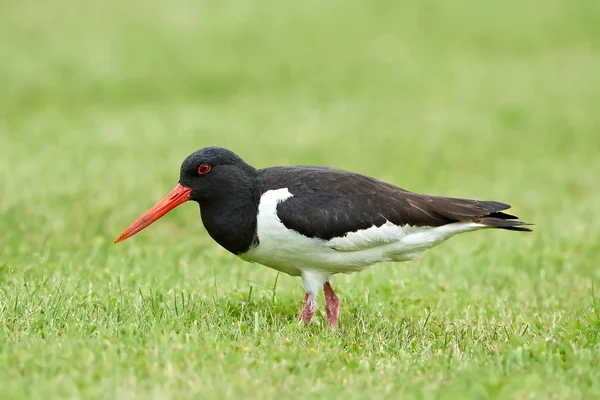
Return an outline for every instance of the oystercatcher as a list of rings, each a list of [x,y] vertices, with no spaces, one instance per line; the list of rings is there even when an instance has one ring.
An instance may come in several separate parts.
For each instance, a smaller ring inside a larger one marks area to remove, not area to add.
[[[338,323],[339,301],[329,282],[334,274],[356,272],[378,262],[407,261],[456,234],[486,228],[497,228],[515,231],[531,231],[515,216],[502,212],[511,206],[500,202],[472,200],[424,195],[411,192],[373,178],[339,169],[311,166],[284,166],[256,169],[232,152],[221,147],[206,147],[191,154],[181,163],[179,183],[168,195],[130,225],[114,242],[120,242],[139,232],[174,208],[189,200],[199,203],[202,221],[209,235],[220,245],[230,252],[249,262],[256,262],[293,276],[301,276],[305,292],[300,318],[308,324],[316,312],[315,296],[322,287],[325,295],[327,320],[332,327]]]

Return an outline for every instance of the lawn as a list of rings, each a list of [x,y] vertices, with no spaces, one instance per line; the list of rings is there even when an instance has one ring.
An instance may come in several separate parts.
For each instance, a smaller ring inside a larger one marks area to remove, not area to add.
[[[221,1],[67,1],[3,0],[0,6],[0,398],[78,399],[297,398],[528,398],[583,399],[600,398],[600,7],[597,0],[495,1]],[[534,232],[482,231],[456,237],[409,263],[383,263],[356,274],[335,277],[333,285],[341,299],[340,326],[334,331],[326,325],[322,309],[309,326],[299,325],[296,318],[303,296],[301,281],[258,265],[245,263],[216,245],[204,230],[196,204],[186,204],[119,246],[111,242],[130,223],[177,184],[180,162],[190,153],[209,144],[231,148],[254,166],[313,164],[343,168],[370,175],[416,192],[508,202],[523,220],[535,223]]]

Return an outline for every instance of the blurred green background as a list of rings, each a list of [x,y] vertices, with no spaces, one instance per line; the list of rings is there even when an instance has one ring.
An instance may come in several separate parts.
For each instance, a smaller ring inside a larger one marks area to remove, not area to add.
[[[600,4],[597,0],[495,1],[190,1],[1,1],[0,10],[0,391],[3,398],[234,398],[346,396],[350,398],[486,398],[594,398],[600,395],[599,307],[594,285],[599,282],[600,172]],[[410,263],[379,265],[361,273],[337,278],[333,283],[342,300],[340,330],[330,331],[319,318],[309,327],[297,326],[295,313],[302,301],[301,281],[237,259],[211,241],[201,224],[196,206],[186,205],[119,247],[111,244],[117,234],[176,185],[180,162],[191,152],[210,144],[230,148],[254,166],[316,164],[344,168],[382,179],[416,192],[509,202],[523,220],[536,223],[533,235],[485,231],[457,237]]]

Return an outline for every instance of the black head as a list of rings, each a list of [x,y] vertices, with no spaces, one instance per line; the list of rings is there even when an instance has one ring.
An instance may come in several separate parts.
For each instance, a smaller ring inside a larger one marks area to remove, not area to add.
[[[174,208],[190,200],[209,206],[215,203],[222,203],[227,200],[244,201],[245,197],[253,195],[256,182],[257,171],[251,166],[247,164],[238,156],[227,149],[216,147],[206,147],[195,152],[188,156],[181,165],[179,184],[164,198],[130,225],[114,242],[120,242],[135,234],[148,226]]]
[[[216,200],[252,185],[257,171],[237,155],[229,150],[218,147],[205,147],[189,155],[183,162],[181,166],[179,183],[184,187],[191,189],[190,199],[199,202],[211,200]]]

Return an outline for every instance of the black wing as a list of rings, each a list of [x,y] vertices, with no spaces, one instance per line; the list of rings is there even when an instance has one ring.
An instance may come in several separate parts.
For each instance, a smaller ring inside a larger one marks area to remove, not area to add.
[[[370,227],[383,225],[387,220],[396,225],[402,225],[435,227],[462,221],[471,221],[498,228],[520,231],[530,231],[524,222],[514,221],[517,217],[500,211],[510,208],[508,204],[492,201],[482,201],[422,195],[408,191],[376,179],[342,170],[319,167],[273,167],[259,171],[260,193],[273,189],[286,188],[294,195],[278,205],[277,212],[280,219],[285,226],[309,237],[320,238],[327,240]]]

